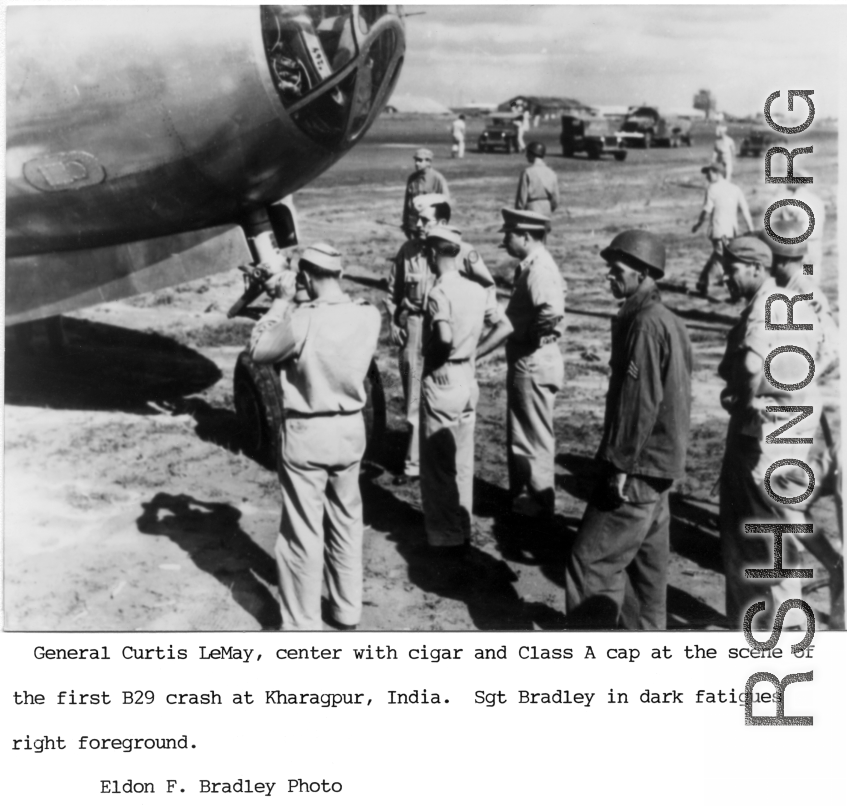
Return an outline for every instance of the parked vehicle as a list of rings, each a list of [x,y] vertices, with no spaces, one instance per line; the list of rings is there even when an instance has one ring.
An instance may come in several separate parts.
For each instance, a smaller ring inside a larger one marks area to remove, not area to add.
[[[763,125],[751,127],[741,142],[738,155],[742,157],[749,156],[759,157],[770,147],[776,145],[784,145],[788,142],[786,137],[776,132],[768,126]]]
[[[627,114],[622,125],[622,129],[629,144],[649,148],[655,145],[662,145],[670,147],[677,147],[682,144],[691,146],[691,121],[677,116],[663,116],[657,108],[645,106],[636,108]]]
[[[492,113],[485,129],[478,137],[477,150],[481,152],[490,152],[496,149],[502,149],[507,153],[518,152],[517,123],[520,116],[513,113]]]
[[[585,152],[589,159],[599,159],[605,154],[612,154],[617,161],[626,160],[627,152],[623,135],[617,131],[617,123],[621,120],[586,114],[564,114],[561,118],[562,128],[560,138],[563,156],[568,157],[580,152]]]

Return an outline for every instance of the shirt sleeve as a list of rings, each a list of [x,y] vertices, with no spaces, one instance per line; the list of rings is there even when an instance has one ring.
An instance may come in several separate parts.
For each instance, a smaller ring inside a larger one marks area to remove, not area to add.
[[[450,194],[448,184],[446,180],[443,176],[439,174],[436,182],[437,188],[435,192],[440,193],[444,196],[450,201]]]
[[[607,413],[607,421],[610,425],[602,457],[621,472],[634,473],[644,447],[654,430],[663,398],[662,367],[662,349],[660,335],[648,329],[639,329],[632,334],[627,349],[625,374],[616,400],[610,402],[610,409]]]
[[[504,312],[497,300],[496,291],[493,287],[486,288],[486,301],[484,317],[485,326],[492,327],[501,321],[505,316]]]
[[[527,287],[534,313],[532,329],[536,336],[549,335],[564,317],[564,290],[561,283],[557,283],[552,271],[559,271],[555,267],[551,267],[546,271],[530,271],[527,280]]]
[[[262,364],[284,361],[299,353],[303,341],[293,320],[293,307],[285,300],[277,299],[266,314],[257,322],[251,334],[250,349],[251,358],[257,363]]]
[[[550,195],[551,210],[555,211],[559,205],[560,199],[558,179],[555,172],[551,172],[551,181],[552,185]]]
[[[473,280],[486,288],[494,285],[494,279],[479,253],[474,249],[470,249],[465,256],[463,263],[466,277]]]
[[[430,319],[430,324],[434,325],[438,322],[442,321],[449,324],[451,311],[449,301],[441,292],[439,288],[434,288],[430,294],[427,301],[427,312]]]
[[[703,210],[706,214],[710,214],[714,210],[715,204],[713,195],[711,191],[711,184],[706,190],[704,200]]]

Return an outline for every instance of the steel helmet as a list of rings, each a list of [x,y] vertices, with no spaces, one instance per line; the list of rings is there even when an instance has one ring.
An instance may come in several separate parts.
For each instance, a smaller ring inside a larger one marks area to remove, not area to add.
[[[526,149],[528,154],[543,159],[546,154],[546,146],[542,143],[535,141],[528,143]]]
[[[601,251],[600,256],[607,261],[622,257],[636,262],[647,269],[649,274],[657,279],[661,278],[665,275],[666,253],[664,245],[658,237],[649,232],[642,230],[628,230],[618,234],[612,241],[610,245]]]

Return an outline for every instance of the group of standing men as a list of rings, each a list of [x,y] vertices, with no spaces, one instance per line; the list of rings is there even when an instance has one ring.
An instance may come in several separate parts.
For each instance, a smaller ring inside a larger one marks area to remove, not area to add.
[[[477,252],[450,223],[453,211],[445,180],[432,167],[432,154],[424,148],[415,153],[416,172],[409,177],[403,211],[404,242],[392,264],[385,303],[392,342],[399,347],[409,440],[401,485],[419,478],[428,546],[435,556],[465,559],[471,536],[477,361],[505,342],[507,363],[507,446],[511,511],[534,519],[532,528],[551,528],[555,502],[553,408],[565,374],[559,342],[564,332],[566,282],[545,244],[559,192],[550,185],[542,148],[528,144],[529,166],[520,179],[516,207],[502,209],[502,248],[519,261],[506,311],[498,307],[493,278]],[[656,282],[665,274],[666,254],[660,238],[643,230],[622,231],[601,253],[612,295],[623,302],[612,323],[611,374],[598,459],[603,472],[586,508],[565,573],[567,620],[572,627],[665,629],[671,486],[684,475],[691,407],[692,348],[684,324],[663,305]],[[364,379],[376,348],[381,319],[374,307],[352,300],[340,291],[340,254],[320,243],[304,251],[297,275],[284,271],[268,290],[277,300],[253,331],[250,353],[257,362],[280,362],[286,409],[279,462],[284,512],[277,547],[284,629],[320,629],[321,577],[328,591],[330,610],[323,619],[340,628],[355,627],[361,614],[362,528],[358,470],[364,450]],[[766,300],[777,287],[810,295],[807,307],[793,307],[816,323],[805,347],[826,370],[837,360],[835,326],[820,290],[809,289],[801,266],[806,246],[791,249],[751,235],[722,240],[719,258],[732,299],[748,303],[728,342],[719,373],[727,385],[720,400],[731,416],[721,480],[721,535],[729,622],[736,627],[751,599],[765,595],[772,606],[799,593],[794,579],[765,588],[744,578],[744,569],[763,565],[762,544],[744,533],[744,524],[754,518],[804,523],[808,507],[775,506],[763,490],[764,473],[778,453],[765,437],[782,424],[771,408],[805,403],[814,392],[777,392],[765,379],[764,360],[771,346],[764,325]],[[796,536],[837,578],[844,561],[823,535]],[[829,480],[837,473],[837,452],[830,437],[826,448],[804,458]],[[775,472],[769,482],[789,500],[806,481],[790,470]],[[289,305],[298,285],[311,301],[295,308]],[[819,420],[807,417],[799,431],[814,433]],[[788,555],[799,545],[786,536]]]

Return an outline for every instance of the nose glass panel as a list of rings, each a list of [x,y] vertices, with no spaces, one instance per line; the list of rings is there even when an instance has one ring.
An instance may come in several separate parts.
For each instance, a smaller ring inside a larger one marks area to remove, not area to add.
[[[263,6],[261,11],[264,44],[272,79],[282,102],[297,125],[315,141],[328,148],[339,146],[344,139],[353,140],[363,131],[382,88],[397,79],[397,66],[388,77],[397,50],[402,47],[402,26],[382,19],[388,16],[395,17],[390,6]]]

